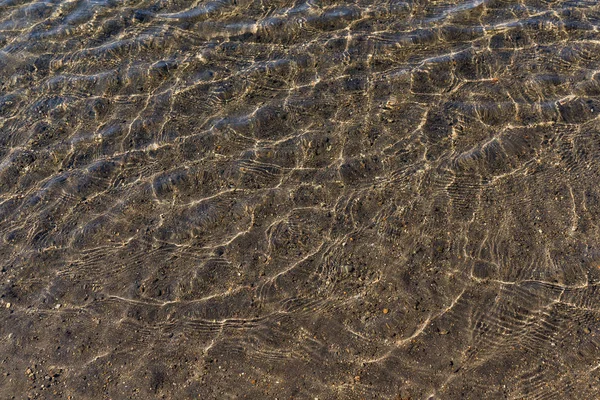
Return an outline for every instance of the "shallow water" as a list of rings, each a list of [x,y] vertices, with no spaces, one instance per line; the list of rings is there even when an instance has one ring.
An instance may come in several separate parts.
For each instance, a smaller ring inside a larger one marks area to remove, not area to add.
[[[467,1],[222,1],[0,0],[0,398],[81,399],[292,399],[590,399],[600,397],[600,74],[599,6],[596,1],[493,0]]]

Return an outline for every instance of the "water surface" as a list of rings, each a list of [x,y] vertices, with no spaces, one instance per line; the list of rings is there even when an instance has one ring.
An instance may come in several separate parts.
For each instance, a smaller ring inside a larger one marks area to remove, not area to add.
[[[600,128],[600,71],[599,7],[596,1],[495,0],[467,1],[362,1],[0,0],[0,397],[52,399],[590,399],[600,397]]]

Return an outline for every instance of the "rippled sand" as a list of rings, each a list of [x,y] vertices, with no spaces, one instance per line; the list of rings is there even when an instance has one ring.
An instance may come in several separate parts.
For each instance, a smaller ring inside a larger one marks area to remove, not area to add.
[[[495,0],[465,1],[343,1],[0,0],[0,399],[587,399],[600,398],[600,37],[600,7],[596,1]]]

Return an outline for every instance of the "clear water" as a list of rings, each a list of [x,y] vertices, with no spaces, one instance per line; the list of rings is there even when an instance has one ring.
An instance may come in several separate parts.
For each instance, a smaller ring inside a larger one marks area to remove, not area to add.
[[[600,124],[600,42],[599,37],[600,7],[596,1],[284,1],[90,0],[52,1],[2,0],[0,8],[0,398],[81,399],[590,399],[600,397]]]

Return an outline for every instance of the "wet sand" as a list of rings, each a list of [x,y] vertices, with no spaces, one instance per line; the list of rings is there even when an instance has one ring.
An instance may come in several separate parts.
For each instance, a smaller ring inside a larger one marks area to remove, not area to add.
[[[54,1],[0,0],[0,399],[600,399],[600,74],[599,7],[596,1],[493,0],[473,1],[282,1],[94,0]]]

